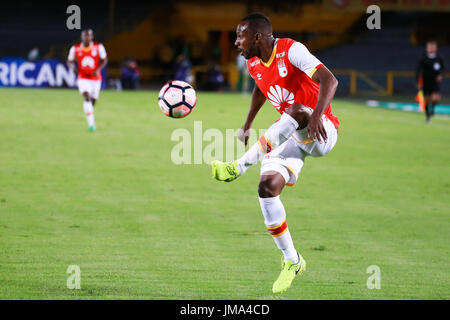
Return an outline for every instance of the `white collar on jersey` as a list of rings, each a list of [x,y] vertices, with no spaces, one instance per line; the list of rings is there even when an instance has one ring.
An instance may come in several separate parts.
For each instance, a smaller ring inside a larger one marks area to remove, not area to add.
[[[275,57],[276,51],[276,47],[278,39],[279,38],[275,38],[275,40],[272,53],[270,58],[268,62],[267,60],[267,63],[263,61],[262,61],[261,57],[260,60],[261,64],[265,66],[265,67],[269,67],[272,63]]]

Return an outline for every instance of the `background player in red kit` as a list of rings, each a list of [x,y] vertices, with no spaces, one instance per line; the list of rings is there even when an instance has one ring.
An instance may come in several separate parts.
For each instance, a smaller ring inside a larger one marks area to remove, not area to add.
[[[262,137],[239,160],[228,163],[212,161],[212,176],[221,181],[232,181],[241,175],[252,165],[264,158],[261,165],[261,176],[258,189],[260,206],[264,217],[264,221],[278,248],[283,252],[281,273],[272,288],[274,293],[280,293],[288,289],[296,275],[302,273],[306,267],[306,262],[295,248],[286,221],[286,213],[280,198],[280,194],[285,185],[293,185],[296,181],[304,162],[307,156],[320,157],[331,151],[337,140],[337,131],[339,127],[339,119],[333,115],[330,104],[337,87],[337,81],[330,71],[300,43],[288,38],[277,39],[273,38],[271,23],[265,15],[256,12],[245,17],[237,27],[237,38],[235,45],[247,61],[248,70],[256,83],[247,119],[241,131],[241,139],[247,144],[248,132],[256,115],[267,98],[281,115],[280,119],[270,127]]]
[[[84,97],[83,107],[87,120],[90,131],[95,131],[94,105],[99,96],[102,81],[101,70],[107,65],[107,57],[105,48],[102,44],[93,42],[93,32],[90,28],[82,31],[81,36],[81,43],[71,47],[68,56],[68,63],[70,68],[77,74],[77,67],[74,65],[76,60],[78,67],[78,77],[77,84],[80,92]]]

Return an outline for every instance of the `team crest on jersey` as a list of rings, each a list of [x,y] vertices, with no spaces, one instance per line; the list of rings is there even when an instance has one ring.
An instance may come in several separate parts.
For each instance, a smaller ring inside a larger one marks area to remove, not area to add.
[[[96,49],[92,50],[92,55],[94,58],[97,54],[97,51],[95,50]]]
[[[439,62],[435,62],[433,66],[434,70],[436,71],[440,70],[441,67]]]
[[[267,96],[272,105],[278,109],[282,107],[286,108],[288,106],[293,104],[294,102],[294,94],[290,92],[286,89],[285,88],[281,88],[278,84],[274,86],[270,86],[268,93],[267,91]]]
[[[285,56],[285,52],[280,52],[282,53],[277,53],[276,56],[276,58],[281,58]]]
[[[282,77],[286,77],[288,73],[286,66],[283,59],[279,59],[281,60],[278,60],[278,67],[279,75]]]
[[[259,72],[256,76],[257,76],[257,80],[262,80],[262,76]]]

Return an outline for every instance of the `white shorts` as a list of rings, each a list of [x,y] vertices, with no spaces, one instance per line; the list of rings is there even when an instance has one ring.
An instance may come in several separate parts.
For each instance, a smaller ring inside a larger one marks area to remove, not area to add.
[[[89,96],[94,99],[98,99],[101,87],[101,80],[77,79],[77,83],[78,87],[80,93],[83,94],[84,92],[88,92]]]
[[[327,135],[327,142],[318,143],[318,141],[314,141],[308,144],[300,144],[300,142],[308,139],[307,127],[296,131],[289,139],[266,155],[264,157],[261,164],[261,175],[268,171],[275,171],[280,173],[285,179],[286,185],[290,186],[294,185],[303,166],[305,158],[308,156],[319,157],[329,153],[337,142],[337,130],[331,121],[324,115],[322,119]]]

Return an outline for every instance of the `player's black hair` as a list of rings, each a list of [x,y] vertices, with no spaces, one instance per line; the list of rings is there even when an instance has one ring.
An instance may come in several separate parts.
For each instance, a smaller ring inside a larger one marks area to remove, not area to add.
[[[434,39],[430,39],[426,41],[426,44],[433,43],[437,45],[439,43]]]
[[[241,22],[248,22],[250,30],[254,32],[260,32],[266,34],[271,34],[272,32],[272,26],[269,18],[265,15],[261,13],[257,12],[248,15],[241,20]]]

